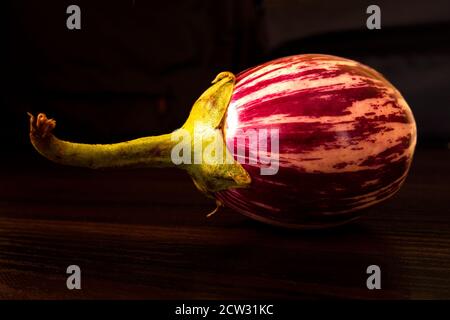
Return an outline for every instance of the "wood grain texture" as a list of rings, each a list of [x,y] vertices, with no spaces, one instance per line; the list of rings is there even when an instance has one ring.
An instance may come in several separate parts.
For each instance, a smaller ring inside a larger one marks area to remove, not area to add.
[[[176,170],[94,171],[56,166],[33,155],[21,160],[12,160],[0,168],[0,299],[205,299],[275,298],[279,299],[352,298],[385,299],[416,298],[450,298],[450,150],[418,150],[410,175],[401,191],[391,200],[371,210],[357,222],[342,228],[315,232],[291,231],[263,225],[225,209],[207,220],[206,214],[214,208],[213,203],[197,192],[186,175]],[[66,267],[72,264],[80,265],[82,272],[82,290],[66,290]],[[372,264],[380,265],[382,272],[382,289],[370,291],[366,287],[366,267]]]

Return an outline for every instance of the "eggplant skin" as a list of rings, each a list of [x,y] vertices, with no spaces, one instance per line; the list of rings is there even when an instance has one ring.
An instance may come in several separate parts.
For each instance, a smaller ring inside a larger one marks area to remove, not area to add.
[[[291,56],[271,61],[238,74],[224,124],[224,133],[226,142],[234,156],[251,176],[252,182],[248,188],[232,188],[215,193],[215,197],[225,205],[243,214],[266,223],[295,228],[320,228],[343,224],[360,216],[365,209],[383,201],[395,194],[404,182],[410,167],[416,143],[416,124],[410,108],[398,90],[378,72],[358,62],[334,56],[313,54]],[[270,156],[279,159],[279,169],[275,175],[261,175],[261,162],[250,164],[250,145],[245,138],[249,129],[279,129],[279,152]],[[237,158],[238,147],[245,149],[245,157]]]

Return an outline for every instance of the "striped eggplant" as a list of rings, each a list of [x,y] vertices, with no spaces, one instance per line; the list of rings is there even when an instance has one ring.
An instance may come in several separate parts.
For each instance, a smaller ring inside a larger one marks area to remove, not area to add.
[[[271,61],[238,74],[226,119],[225,136],[228,142],[239,143],[238,134],[249,128],[255,129],[276,127],[280,130],[279,153],[280,171],[271,177],[258,175],[259,165],[249,165],[247,159],[241,163],[253,179],[250,188],[230,189],[218,192],[217,197],[232,208],[255,219],[274,224],[304,227],[318,227],[346,222],[358,216],[360,210],[387,199],[398,191],[405,179],[410,166],[416,142],[416,126],[411,110],[399,92],[378,72],[355,61],[327,55],[298,55]],[[246,148],[246,158],[250,152],[248,143],[240,147]]]
[[[186,170],[191,176],[197,188],[216,201],[218,207],[224,205],[256,220],[281,226],[300,228],[318,228],[342,224],[357,218],[363,209],[387,199],[398,191],[405,179],[411,163],[416,141],[416,126],[411,110],[397,89],[376,71],[355,61],[333,56],[316,54],[291,56],[271,61],[240,73],[235,77],[231,72],[222,72],[195,103],[187,120],[181,128],[169,134],[106,145],[79,144],[60,140],[51,133],[57,123],[40,113],[36,118],[30,114],[30,136],[32,144],[42,155],[58,163],[94,168],[117,167],[160,167],[175,166]],[[270,164],[267,159],[276,160],[276,171],[263,174]]]

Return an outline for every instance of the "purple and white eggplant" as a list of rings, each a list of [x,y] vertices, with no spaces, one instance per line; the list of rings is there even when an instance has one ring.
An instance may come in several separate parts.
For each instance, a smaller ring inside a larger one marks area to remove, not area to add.
[[[196,102],[186,123],[179,129],[170,134],[107,145],[78,144],[59,140],[51,132],[56,122],[42,114],[36,118],[30,115],[31,126],[30,137],[35,148],[49,159],[64,164],[94,168],[115,167],[175,166],[186,170],[192,177],[197,188],[217,201],[218,205],[227,206],[249,217],[275,225],[300,228],[316,228],[342,224],[359,216],[362,210],[390,197],[398,191],[405,179],[411,163],[416,142],[416,126],[411,110],[397,89],[376,71],[355,61],[328,55],[298,55],[274,60],[247,70],[235,76],[227,71],[219,74],[211,86]],[[210,148],[211,144],[221,148]]]

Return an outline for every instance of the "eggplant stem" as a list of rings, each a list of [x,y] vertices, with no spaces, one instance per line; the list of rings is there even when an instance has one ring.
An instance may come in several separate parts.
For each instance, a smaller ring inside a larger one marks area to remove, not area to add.
[[[35,118],[30,112],[30,141],[39,153],[50,160],[61,164],[95,169],[127,167],[176,167],[186,170],[191,176],[196,187],[209,197],[214,198],[214,193],[225,189],[248,187],[251,182],[251,178],[247,171],[234,158],[233,153],[229,151],[223,133],[223,128],[228,106],[231,100],[235,82],[235,76],[230,72],[222,72],[217,75],[210,87],[197,99],[192,108],[188,118],[181,128],[171,133],[112,144],[89,144],[75,143],[61,140],[54,136],[52,132],[56,126],[56,121],[41,113]],[[183,157],[180,161],[178,150],[182,151]],[[216,208],[209,216],[215,213],[221,205]],[[173,161],[171,154],[178,157]]]
[[[56,125],[55,119],[48,119],[46,115],[41,112],[36,118],[29,112],[30,122],[30,138],[33,145],[39,153],[50,160],[62,164],[81,167],[86,167],[94,169],[107,168],[132,167],[168,167],[175,166],[171,160],[171,151],[176,142],[171,140],[171,134],[166,134],[157,136],[141,138],[129,141],[112,144],[87,144],[75,143],[61,140],[54,136],[52,132]]]

